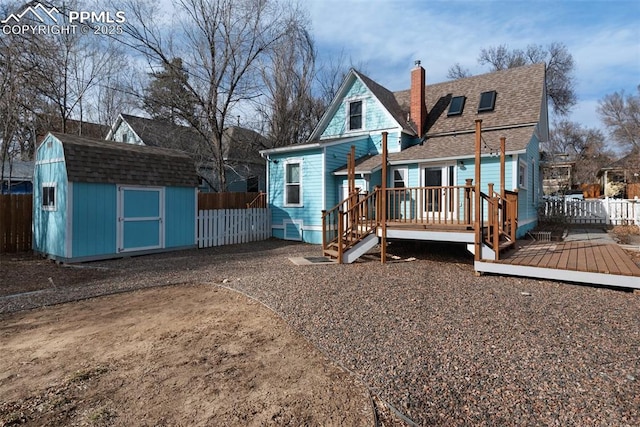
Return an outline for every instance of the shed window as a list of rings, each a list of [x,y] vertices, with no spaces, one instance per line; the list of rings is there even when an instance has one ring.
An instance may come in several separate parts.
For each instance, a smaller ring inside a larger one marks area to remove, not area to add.
[[[293,162],[285,164],[285,206],[301,206],[301,162]]]
[[[52,211],[56,210],[56,188],[54,183],[46,183],[48,184],[43,184],[42,189],[42,209],[45,210]]]
[[[362,109],[363,109],[362,101],[353,101],[349,103],[349,130],[357,130],[363,128],[363,113]]]
[[[450,116],[461,115],[463,110],[466,98],[465,96],[456,96],[451,99],[451,100],[449,108],[447,115]]]
[[[496,91],[488,91],[481,94],[480,100],[478,108],[478,112],[494,111],[496,96]]]

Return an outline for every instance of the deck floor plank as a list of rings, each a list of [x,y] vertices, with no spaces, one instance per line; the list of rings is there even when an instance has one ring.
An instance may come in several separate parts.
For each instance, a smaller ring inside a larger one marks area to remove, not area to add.
[[[546,251],[538,264],[547,268],[554,268],[558,261],[558,257],[555,251],[558,245],[551,245],[551,244],[547,246]]]
[[[608,273],[609,269],[603,255],[602,250],[603,245],[597,244],[599,245],[592,245],[590,248],[591,255],[591,259],[595,268],[593,271],[600,273]]]
[[[616,254],[615,258],[619,266],[622,265],[621,270],[621,274],[630,275],[636,275],[640,273],[640,269],[627,255],[623,249],[616,245],[612,245],[612,251]]]

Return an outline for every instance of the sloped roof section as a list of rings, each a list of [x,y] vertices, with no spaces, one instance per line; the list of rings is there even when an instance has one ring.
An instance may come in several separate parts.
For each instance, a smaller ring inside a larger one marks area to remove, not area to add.
[[[640,173],[640,149],[634,149],[631,153],[625,156],[618,160],[613,162],[606,166],[601,169],[601,171],[610,170],[628,170],[636,173]]]
[[[475,133],[467,133],[429,138],[421,145],[412,146],[398,153],[389,153],[389,162],[406,161],[423,161],[431,159],[454,158],[472,158],[475,154]],[[524,152],[535,131],[535,125],[497,130],[482,131],[481,155],[499,155],[501,137],[506,137],[506,153]]]
[[[168,121],[145,118],[126,114],[121,114],[122,118],[126,121],[133,131],[141,138],[145,145],[155,147],[165,148],[183,151],[191,155],[210,157],[210,148],[204,138],[195,129],[185,126],[177,125]]]
[[[118,144],[108,141],[58,133],[51,133],[63,146],[69,182],[107,183],[131,185],[170,186],[195,187],[198,183],[195,167],[190,157],[181,152],[163,148],[125,144]]]
[[[223,157],[225,161],[232,162],[247,163],[264,164],[265,160],[260,156],[259,151],[265,149],[270,148],[267,139],[258,133],[252,130],[236,126],[232,126],[225,129],[223,137]]]
[[[541,119],[543,97],[545,86],[545,64],[539,63],[490,73],[442,83],[426,85],[427,128],[427,137],[438,134],[474,129],[475,119],[483,119],[482,128],[504,127],[536,123]],[[496,91],[495,108],[491,111],[477,113],[481,92]],[[450,100],[456,96],[466,96],[466,101],[462,115],[447,116]],[[394,93],[398,104],[408,111],[410,103],[410,91],[406,90]]]
[[[412,125],[407,121],[408,113],[408,109],[404,109],[400,106],[396,97],[393,92],[390,91],[377,83],[368,77],[354,70],[355,74],[359,77],[372,93],[381,103],[385,108],[402,127],[404,131],[415,135],[416,131]]]
[[[150,146],[173,149],[182,151],[197,159],[209,159],[213,157],[213,150],[211,144],[199,133],[192,127],[178,125],[168,121],[145,118],[121,113],[122,117],[142,140],[146,146]],[[264,164],[264,160],[259,154],[259,150],[269,148],[266,138],[252,130],[236,126],[226,127],[223,134],[222,149],[223,160],[230,162]]]

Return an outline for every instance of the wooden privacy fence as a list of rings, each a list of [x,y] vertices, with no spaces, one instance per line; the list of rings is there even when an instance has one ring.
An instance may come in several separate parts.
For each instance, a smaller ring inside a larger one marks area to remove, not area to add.
[[[224,192],[220,193],[198,193],[198,210],[227,209],[246,209],[248,204],[255,200],[261,193],[257,192],[249,192],[245,193],[233,192]]]
[[[199,210],[198,215],[198,247],[202,248],[232,244],[246,243],[251,242],[265,240],[271,237],[271,225],[270,221],[271,217],[270,210],[266,208],[254,208],[248,209],[231,209]]]
[[[31,250],[32,240],[32,194],[22,194],[20,195],[0,195],[0,253],[5,253]]]
[[[552,220],[559,219],[571,224],[621,225],[640,225],[640,200],[636,199],[620,199],[604,198],[606,199],[582,200],[575,200],[571,199],[559,200],[545,200],[542,215],[542,219]]]

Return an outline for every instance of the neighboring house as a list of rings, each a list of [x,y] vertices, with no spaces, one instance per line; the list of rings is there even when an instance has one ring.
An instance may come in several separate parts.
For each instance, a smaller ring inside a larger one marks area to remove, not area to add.
[[[167,121],[144,118],[121,113],[105,139],[109,140],[133,144],[175,149],[186,153],[193,159],[200,178],[200,191],[219,191],[217,177],[212,168],[212,146],[197,131],[190,127],[177,125]],[[265,161],[260,155],[258,151],[267,147],[265,138],[251,130],[239,127],[233,126],[225,129],[222,145],[226,171],[227,191],[236,192],[251,192],[264,191],[266,187]]]
[[[5,161],[2,171],[2,176],[0,180],[0,194],[31,194],[33,191],[33,179],[34,161],[29,161],[13,160],[11,161]]]
[[[634,149],[630,154],[600,169],[598,173],[600,177],[605,196],[612,197],[614,196],[626,198],[625,197],[631,198],[637,195],[635,191],[629,194],[628,187],[632,184],[636,189],[636,184],[640,182],[640,149]]]
[[[117,144],[102,140],[57,133],[48,133],[37,150],[34,174],[33,237],[33,250],[56,260],[76,262],[166,251],[196,247],[196,231],[197,177],[193,163],[187,155],[178,151],[152,147]]]
[[[567,161],[567,155],[563,154],[555,154],[541,153],[541,159],[542,183],[544,195],[553,195],[564,194],[573,189],[573,171],[575,167],[575,162]]]
[[[272,230],[275,237],[319,244],[323,242],[322,211],[331,209],[349,196],[347,153],[355,146],[355,185],[363,194],[372,194],[382,183],[382,148],[383,132],[387,133],[388,162],[385,187],[390,190],[387,199],[387,214],[412,224],[437,218],[442,225],[451,220],[460,225],[460,216],[472,214],[464,208],[464,187],[475,175],[476,119],[482,119],[481,147],[481,192],[488,192],[488,183],[495,183],[494,191],[500,192],[500,137],[506,137],[505,190],[517,191],[517,236],[522,236],[537,225],[537,209],[541,191],[539,144],[548,140],[548,122],[544,64],[525,66],[438,84],[425,86],[425,72],[418,60],[411,74],[411,89],[393,93],[356,70],[351,70],[307,143],[265,150],[261,153],[268,161],[268,202],[272,212]],[[436,233],[419,235],[395,229],[388,237],[474,242],[467,236]],[[474,226],[466,222],[466,233]]]

